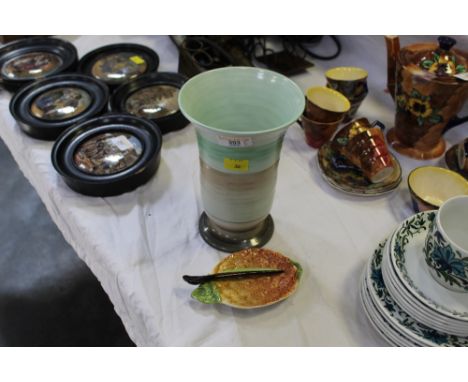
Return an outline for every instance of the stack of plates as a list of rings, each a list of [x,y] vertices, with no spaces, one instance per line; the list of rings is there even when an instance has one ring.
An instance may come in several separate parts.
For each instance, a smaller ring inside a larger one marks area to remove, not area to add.
[[[400,224],[390,237],[379,245],[366,267],[361,284],[360,296],[365,313],[374,327],[390,344],[398,346],[468,346],[468,294],[451,291],[438,284],[430,274],[425,262],[423,250],[426,236],[430,223],[435,217],[435,212],[430,211],[416,214]]]

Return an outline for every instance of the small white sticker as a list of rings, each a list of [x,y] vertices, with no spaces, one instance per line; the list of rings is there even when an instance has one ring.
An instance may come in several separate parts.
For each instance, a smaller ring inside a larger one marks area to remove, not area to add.
[[[130,150],[134,148],[133,144],[123,135],[120,135],[120,136],[108,138],[108,143],[116,147],[121,151],[125,151]]]
[[[466,73],[462,73],[455,75],[453,76],[457,78],[458,78],[464,81],[468,81],[468,72],[464,72]]]
[[[217,138],[219,144],[223,146],[230,147],[248,147],[253,145],[253,141],[251,137],[238,137],[222,136],[218,135]]]

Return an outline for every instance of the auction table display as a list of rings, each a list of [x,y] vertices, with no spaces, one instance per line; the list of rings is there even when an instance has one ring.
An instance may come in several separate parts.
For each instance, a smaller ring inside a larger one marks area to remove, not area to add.
[[[391,150],[401,166],[401,184],[389,192],[371,196],[353,195],[332,187],[321,175],[317,158],[318,151],[307,144],[301,126],[295,122],[286,132],[281,152],[274,201],[270,212],[275,224],[273,236],[264,247],[282,254],[301,265],[301,281],[294,294],[279,303],[257,309],[241,310],[231,306],[203,304],[191,297],[194,287],[183,280],[182,275],[203,275],[208,273],[227,255],[207,244],[200,235],[198,225],[203,209],[200,187],[200,163],[194,124],[163,135],[158,172],[147,182],[132,191],[113,197],[91,197],[74,192],[55,170],[50,158],[53,142],[34,139],[24,133],[9,111],[11,94],[2,90],[0,94],[0,134],[24,174],[36,190],[54,221],[67,240],[96,276],[109,296],[131,339],[139,346],[387,346],[367,319],[360,300],[363,272],[377,245],[387,238],[398,224],[414,214],[406,179],[411,170],[422,165],[446,166],[444,156],[426,161],[411,159]],[[339,66],[363,67],[368,73],[368,93],[354,117],[381,121],[389,130],[394,125],[395,105],[386,90],[386,49],[383,37],[355,37],[342,37],[343,52],[332,61],[317,61],[307,72],[290,78],[303,90],[326,84],[325,70]],[[80,36],[63,38],[75,44],[80,58],[104,45],[123,43],[144,45],[157,52],[159,60],[158,72],[177,72],[179,51],[168,36]],[[448,149],[466,138],[468,122],[448,131],[444,136]],[[467,50],[468,40],[460,39],[460,48]]]

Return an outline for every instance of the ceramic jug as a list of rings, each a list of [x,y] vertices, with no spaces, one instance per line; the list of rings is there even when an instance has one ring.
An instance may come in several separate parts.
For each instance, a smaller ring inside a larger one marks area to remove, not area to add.
[[[430,43],[413,44],[400,49],[399,39],[395,36],[386,36],[388,69],[387,78],[389,91],[396,104],[395,125],[387,134],[388,141],[397,152],[418,159],[429,159],[437,157],[443,154],[445,150],[445,142],[442,135],[446,129],[468,120],[468,118],[458,118],[457,114],[461,109],[468,96],[468,82],[458,77],[468,70],[468,53],[452,48],[457,42],[453,39],[445,36],[439,37],[439,45]]]

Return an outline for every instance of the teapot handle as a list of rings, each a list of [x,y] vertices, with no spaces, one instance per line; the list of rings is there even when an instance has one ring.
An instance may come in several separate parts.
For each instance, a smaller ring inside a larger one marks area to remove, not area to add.
[[[449,121],[444,129],[444,133],[452,128],[461,124],[468,121],[468,114],[467,116],[461,117],[456,116],[454,117]]]

